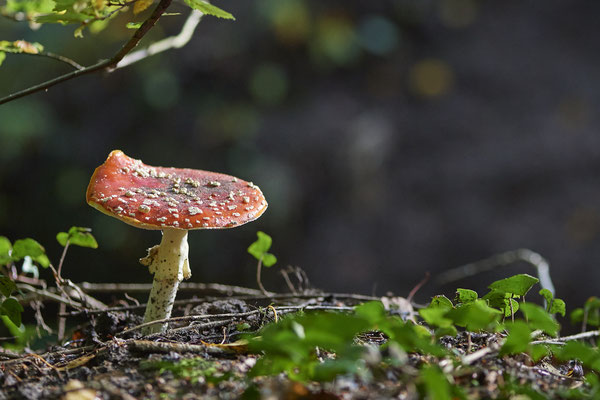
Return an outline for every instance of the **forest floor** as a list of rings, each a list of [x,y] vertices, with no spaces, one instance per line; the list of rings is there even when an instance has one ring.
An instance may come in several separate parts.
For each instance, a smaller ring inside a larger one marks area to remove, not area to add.
[[[173,318],[166,332],[143,336],[137,327],[141,322],[141,306],[133,303],[121,304],[106,311],[75,311],[63,314],[68,326],[75,328],[69,339],[39,351],[27,350],[17,353],[6,350],[0,353],[0,399],[60,399],[73,400],[96,399],[351,399],[451,399],[443,392],[428,391],[424,396],[419,369],[425,364],[437,365],[449,378],[449,383],[460,387],[467,399],[515,399],[560,398],[558,394],[585,385],[582,367],[575,361],[559,362],[547,357],[535,363],[526,353],[500,356],[499,351],[503,333],[477,333],[461,332],[455,336],[443,336],[439,343],[462,361],[458,364],[447,358],[408,352],[397,364],[386,362],[392,349],[385,347],[386,335],[376,331],[364,332],[354,342],[369,346],[361,360],[369,374],[339,374],[334,379],[323,382],[292,380],[283,373],[265,376],[248,375],[261,355],[249,350],[241,338],[243,332],[255,332],[266,324],[300,310],[325,310],[329,313],[348,313],[358,304],[375,299],[367,296],[310,292],[264,296],[259,291],[239,290],[226,297],[212,296],[178,301],[174,314],[183,318]],[[315,358],[327,359],[335,356],[317,348]]]

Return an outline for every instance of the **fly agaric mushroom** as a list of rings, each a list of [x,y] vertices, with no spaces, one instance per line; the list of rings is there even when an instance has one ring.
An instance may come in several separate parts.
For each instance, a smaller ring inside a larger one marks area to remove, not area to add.
[[[254,184],[229,175],[199,170],[147,166],[138,160],[129,157],[119,150],[113,150],[103,164],[96,169],[87,188],[87,203],[102,212],[136,227],[151,230],[162,230],[162,239],[160,244],[149,249],[148,255],[140,260],[142,264],[148,266],[150,273],[154,274],[153,284],[144,317],[144,322],[169,318],[180,282],[190,277],[187,236],[188,230],[231,228],[257,219],[267,209],[267,203],[260,189]],[[148,326],[144,333],[160,332],[166,330],[166,324],[156,324]]]

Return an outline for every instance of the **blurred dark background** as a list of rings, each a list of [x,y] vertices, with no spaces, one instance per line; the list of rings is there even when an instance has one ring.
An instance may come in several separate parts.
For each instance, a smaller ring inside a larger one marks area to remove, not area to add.
[[[151,277],[136,260],[161,239],[159,232],[139,230],[110,218],[85,205],[84,193],[91,174],[114,148],[152,165],[198,168],[228,173],[258,183],[269,201],[269,209],[258,221],[236,229],[190,232],[192,281],[254,286],[255,263],[245,250],[260,229],[272,235],[279,268],[289,264],[304,268],[315,287],[330,291],[404,295],[429,272],[436,273],[507,250],[527,247],[547,257],[558,292],[571,309],[598,291],[600,252],[600,140],[597,110],[600,105],[600,53],[598,49],[600,3],[587,1],[389,1],[222,0],[214,3],[236,15],[235,23],[205,16],[189,44],[109,74],[88,75],[0,107],[0,234],[11,238],[33,237],[43,244],[56,265],[61,253],[55,234],[73,225],[91,227],[101,246],[98,250],[71,248],[63,272],[74,281],[151,282]],[[0,18],[0,39],[39,41],[50,51],[69,56],[86,65],[111,56],[132,33],[118,18],[103,32],[75,40],[72,27],[46,26],[32,32],[25,25]],[[0,70],[0,97],[69,71],[62,63],[33,56],[8,55]],[[416,296],[418,302],[461,285],[483,292],[490,281],[519,272],[536,272],[525,265],[517,265],[441,288],[429,282]],[[189,9],[176,3],[169,10],[183,15],[164,17],[142,45],[178,32]],[[276,269],[265,271],[264,284],[270,290],[286,290]]]

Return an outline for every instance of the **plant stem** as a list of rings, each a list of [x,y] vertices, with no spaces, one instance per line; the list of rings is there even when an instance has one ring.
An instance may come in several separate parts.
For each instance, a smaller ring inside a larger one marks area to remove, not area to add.
[[[262,260],[263,258],[262,255],[258,262],[257,267],[257,271],[256,278],[258,286],[261,291],[265,296],[269,296],[269,292],[266,290],[262,284],[261,280]]]

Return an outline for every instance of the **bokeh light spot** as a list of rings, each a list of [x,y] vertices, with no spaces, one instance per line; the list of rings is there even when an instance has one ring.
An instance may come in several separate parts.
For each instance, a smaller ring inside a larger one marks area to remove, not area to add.
[[[345,65],[351,63],[360,55],[357,37],[353,23],[347,18],[340,16],[326,16],[319,19],[315,38],[311,41],[311,51],[315,61],[319,64],[333,63],[339,65]]]
[[[478,11],[478,6],[475,0],[444,0],[439,2],[439,18],[444,25],[450,28],[464,28],[472,24],[476,19]]]
[[[55,181],[55,189],[57,197],[63,203],[69,206],[83,204],[85,201],[85,194],[90,178],[89,172],[86,172],[80,169],[67,168],[62,170],[59,172]]]
[[[24,99],[17,102],[5,104],[0,109],[0,161],[9,161],[21,155],[28,145],[40,140],[45,135],[48,130],[47,126],[52,126],[52,119],[47,110],[46,106],[39,102],[28,99]]]
[[[441,60],[435,59],[427,59],[418,62],[412,66],[409,72],[409,87],[419,96],[432,98],[441,96],[447,94],[452,88],[454,81],[454,76],[453,72],[448,64]]]
[[[261,103],[269,105],[274,105],[282,102],[286,95],[288,90],[288,78],[285,70],[279,65],[271,63],[267,63],[259,65],[255,68],[250,77],[249,84],[249,89],[254,98]]]
[[[180,89],[178,80],[171,72],[163,70],[158,70],[148,75],[144,83],[144,93],[146,102],[151,106],[158,109],[166,109],[175,105],[180,97]]]
[[[304,1],[300,0],[264,0],[258,4],[266,16],[279,41],[287,45],[297,45],[306,42],[311,29],[309,11]]]
[[[383,16],[375,15],[364,17],[359,26],[360,43],[369,52],[379,55],[385,55],[391,53],[397,48],[399,40],[399,34],[396,25],[391,21]]]

